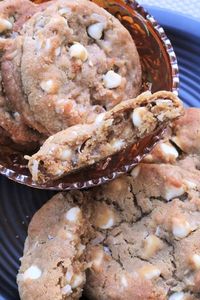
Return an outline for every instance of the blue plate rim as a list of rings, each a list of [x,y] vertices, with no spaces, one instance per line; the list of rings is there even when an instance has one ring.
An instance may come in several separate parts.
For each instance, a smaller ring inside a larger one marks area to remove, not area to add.
[[[197,30],[197,25],[198,23],[200,29],[200,21],[197,19],[180,12],[175,12],[169,9],[162,8],[155,6],[148,5],[144,5],[144,8],[153,15],[160,25],[160,22],[163,27],[170,28],[172,28],[176,30],[178,30],[188,34],[191,34],[192,36],[200,39],[200,30]],[[169,22],[170,19],[173,22]]]

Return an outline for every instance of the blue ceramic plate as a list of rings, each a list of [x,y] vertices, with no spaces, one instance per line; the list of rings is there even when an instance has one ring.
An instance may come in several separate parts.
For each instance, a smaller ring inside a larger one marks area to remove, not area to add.
[[[197,19],[193,19],[182,14],[178,14],[171,11],[166,11],[166,10],[150,6],[145,6],[148,12],[153,15],[158,22],[164,29],[174,48],[175,54],[176,52],[179,67],[180,75],[180,85],[179,96],[184,102],[186,106],[200,107],[200,23]]]
[[[16,278],[16,274],[19,266],[19,258],[22,254],[24,240],[26,236],[28,224],[32,216],[53,194],[52,192],[36,190],[14,183],[5,178],[0,177],[0,189],[1,193],[0,198],[0,300],[18,300],[18,296],[17,287],[15,282]],[[200,31],[196,31],[200,26],[200,22],[168,11],[148,6],[147,9],[158,21],[164,27],[169,38],[170,38],[176,52],[180,69],[180,96],[187,106],[193,106],[200,107],[200,67],[198,53],[200,53]]]

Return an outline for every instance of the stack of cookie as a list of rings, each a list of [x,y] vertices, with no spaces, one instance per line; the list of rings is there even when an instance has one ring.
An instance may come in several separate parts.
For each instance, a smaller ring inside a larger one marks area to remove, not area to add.
[[[199,299],[200,287],[200,149],[200,109],[187,109],[181,119],[175,120],[183,114],[182,102],[171,92],[162,91],[152,94],[148,92],[140,95],[142,83],[142,74],[139,56],[134,41],[129,33],[119,20],[97,5],[86,0],[56,0],[37,5],[28,0],[6,0],[0,2],[0,45],[1,55],[0,78],[0,145],[11,144],[13,149],[22,150],[24,154],[30,150],[32,156],[27,156],[34,183],[44,183],[55,180],[86,166],[92,165],[139,143],[143,138],[154,135],[156,130],[169,126],[164,138],[142,162],[129,173],[105,185],[88,190],[59,193],[38,211],[31,221],[17,280],[21,299],[54,300],[80,299],[82,295],[93,300],[178,300]]]
[[[36,4],[28,0],[8,0],[0,2],[0,32],[1,36],[0,43],[1,56],[0,113],[0,129],[2,133],[2,140],[4,144],[6,138],[15,143],[15,146],[34,149],[48,137],[75,124],[92,123],[98,115],[110,109],[123,100],[133,98],[139,94],[142,82],[140,59],[134,42],[129,33],[119,21],[105,10],[97,5],[86,0],[56,0],[40,4]]]
[[[199,299],[200,287],[200,163],[200,109],[186,109],[184,116],[174,123],[164,138],[144,160],[129,174],[123,176],[105,185],[86,191],[73,191],[57,194],[38,211],[31,221],[19,272],[17,279],[21,299],[80,299],[82,292],[89,299],[162,300],[180,300]]]
[[[183,110],[181,101],[171,92],[161,91],[155,94],[147,93],[139,96],[142,84],[142,74],[140,60],[135,44],[128,30],[121,24],[119,20],[102,8],[95,4],[86,0],[56,0],[39,4],[34,3],[28,0],[8,0],[0,2],[0,31],[1,35],[0,46],[1,53],[0,82],[0,144],[10,144],[12,149],[23,150],[20,154],[34,153],[39,150],[34,156],[24,156],[29,161],[28,166],[31,173],[26,174],[33,184],[45,184],[56,180],[83,167],[88,166],[107,158],[131,146],[150,134],[154,134],[155,130],[167,124],[181,115]],[[26,162],[21,168],[26,169]],[[20,164],[22,160],[20,155]]]

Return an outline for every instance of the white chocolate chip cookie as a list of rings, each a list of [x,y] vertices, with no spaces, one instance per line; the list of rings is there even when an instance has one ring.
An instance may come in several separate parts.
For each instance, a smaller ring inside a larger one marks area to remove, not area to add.
[[[82,287],[87,299],[96,300],[145,300],[198,300],[200,291],[200,173],[199,169],[200,161],[198,150],[194,153],[194,147],[190,146],[192,153],[186,153],[180,150],[176,145],[172,144],[179,154],[171,163],[166,161],[161,163],[147,162],[140,163],[131,173],[120,177],[110,183],[85,191],[73,191],[59,194],[38,212],[31,223],[29,229],[29,235],[25,247],[25,251],[18,279],[21,297],[28,291],[33,294],[32,288],[37,285],[38,291],[43,288],[44,280],[53,286],[51,272],[46,273],[46,269],[51,270],[48,262],[43,265],[41,258],[48,253],[48,257],[52,257],[56,251],[59,255],[65,251],[63,261],[68,261],[70,267],[64,267],[60,282],[62,282],[58,289],[64,299],[79,299]],[[67,250],[70,245],[76,245],[75,253],[76,257],[73,261]],[[50,246],[54,241],[55,235],[62,238],[62,245],[56,242],[60,240],[55,238],[55,248]],[[62,249],[64,238],[67,242],[66,247]],[[62,231],[62,223],[68,226]],[[79,266],[74,275],[75,264]],[[47,242],[47,231],[51,233]],[[170,134],[166,143],[171,142]],[[195,132],[196,125],[192,128]],[[196,124],[196,118],[192,120]],[[175,126],[173,132],[177,131]]]

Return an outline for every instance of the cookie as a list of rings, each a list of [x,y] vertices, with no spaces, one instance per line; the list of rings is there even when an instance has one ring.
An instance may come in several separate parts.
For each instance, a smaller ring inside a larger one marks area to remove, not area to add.
[[[171,121],[180,116],[183,112],[182,106],[180,100],[170,92],[159,92],[152,94],[147,92],[139,96],[135,99],[128,100],[121,103],[116,106],[111,110],[97,117],[96,121],[92,124],[88,125],[79,125],[73,126],[50,137],[43,145],[39,151],[30,158],[28,166],[35,181],[42,182],[59,178],[77,169],[93,164],[130,146],[137,142],[141,139],[153,132],[160,126],[166,125]]]
[[[112,220],[107,221],[107,226],[104,228],[95,221],[101,219],[100,215],[105,216],[105,209],[102,213],[98,208],[94,219],[89,220],[97,230],[96,237],[87,247],[87,260],[93,262],[92,266],[87,272],[87,278],[85,292],[89,299],[133,299],[137,300],[148,299],[167,299],[171,300],[184,299],[199,299],[199,275],[200,269],[198,262],[200,255],[200,245],[199,241],[200,231],[200,170],[200,158],[197,146],[198,142],[199,110],[188,109],[182,118],[173,125],[171,138],[162,142],[156,147],[162,149],[159,165],[154,159],[153,154],[151,163],[142,163],[135,168],[129,176],[124,176],[106,185],[93,189],[91,200],[106,204],[108,209],[112,210]],[[189,149],[187,154],[174,144],[169,142],[176,137],[175,132],[185,143],[185,149]],[[193,133],[193,147],[190,140],[184,139],[184,135],[188,136],[191,129]],[[162,160],[167,154],[171,163]],[[191,122],[187,129],[185,121],[189,118]],[[160,147],[163,143],[170,148]]]
[[[174,127],[172,140],[183,152],[191,154],[200,154],[200,133],[199,129],[200,119],[200,110],[195,108],[188,108],[186,111],[185,115],[179,120],[178,120],[174,123]]]
[[[1,14],[0,23],[0,30],[1,38],[14,38],[14,37],[21,29],[23,25],[30,17],[32,15],[37,11],[37,5],[36,5],[32,2],[28,0],[7,0],[5,1],[1,1],[0,4],[0,10]]]
[[[32,232],[34,239],[34,244],[26,243],[20,274],[18,278],[21,295],[29,294],[34,299],[35,291],[31,290],[32,283],[25,285],[23,280],[26,269],[33,265],[37,265],[42,263],[37,256],[37,248],[32,246],[40,240],[47,241],[47,232],[53,232],[52,237],[59,236],[57,228],[62,228],[63,216],[63,202],[68,209],[76,206],[81,212],[85,226],[81,226],[80,230],[81,244],[85,245],[81,258],[76,260],[84,265],[83,272],[86,276],[86,281],[84,287],[84,294],[88,299],[109,300],[123,299],[132,300],[199,300],[200,256],[200,157],[197,146],[198,140],[198,109],[192,111],[193,118],[189,117],[191,110],[186,110],[185,114],[172,128],[171,134],[161,144],[166,143],[178,152],[171,162],[165,161],[158,163],[156,161],[140,163],[131,173],[123,176],[107,184],[85,191],[73,191],[59,194],[36,214],[35,224],[36,229],[32,230],[30,224],[28,241]],[[188,131],[192,129],[196,133],[193,148],[189,139],[184,139],[184,134],[189,134],[183,124],[184,133],[178,130],[176,126],[188,118],[192,119]],[[51,257],[63,250],[55,238],[55,248],[49,246],[47,253],[45,245],[40,249],[40,257]],[[179,136],[184,142],[185,149],[189,149],[187,153],[180,149],[171,139]],[[37,283],[38,290],[43,290],[44,282],[40,279]],[[50,271],[45,279],[47,284],[51,283]],[[54,210],[47,209],[55,200]],[[29,255],[29,249],[33,249],[33,254]],[[162,152],[164,157],[166,152]]]
[[[75,124],[86,123],[91,123],[98,114],[110,109],[121,101],[134,97],[139,94],[141,83],[141,68],[138,54],[133,40],[128,32],[117,19],[95,4],[84,0],[75,1],[60,0],[49,3],[46,9],[34,14],[24,25],[19,37],[14,40],[11,49],[6,50],[16,54],[8,63],[7,51],[2,58],[4,71],[9,73],[9,78],[4,79],[5,85],[10,87],[9,93],[15,96],[15,106],[20,107],[20,111],[29,126],[48,136]],[[9,82],[17,77],[19,81],[14,85],[10,86]]]
[[[194,262],[199,256],[200,247],[199,240],[200,231],[199,228],[199,199],[188,199],[184,202],[180,199],[174,199],[169,202],[164,202],[156,189],[151,194],[145,195],[147,197],[142,199],[142,193],[147,194],[147,191],[135,191],[133,186],[139,184],[141,179],[139,176],[138,179],[130,179],[129,188],[136,206],[134,212],[140,210],[141,216],[136,221],[130,222],[124,216],[128,211],[119,212],[121,207],[118,207],[112,198],[102,193],[100,203],[107,203],[107,210],[112,209],[113,221],[107,222],[108,226],[104,228],[95,222],[99,238],[91,242],[87,250],[87,255],[88,261],[92,261],[92,266],[87,272],[87,279],[85,288],[85,292],[89,299],[178,299],[178,295],[183,297],[179,299],[198,299],[198,287],[199,267]],[[96,211],[96,219],[100,218],[100,212]],[[112,186],[107,186],[110,196]],[[144,166],[144,173],[146,170],[149,165]],[[125,202],[125,198],[121,198],[121,202]],[[149,183],[152,184],[153,180],[149,179]],[[113,193],[115,193],[115,183]],[[92,199],[97,199],[94,195]],[[120,185],[119,178],[117,183]]]
[[[36,213],[29,226],[28,232],[28,236],[25,243],[24,255],[21,261],[21,267],[17,279],[21,299],[29,300],[37,299],[46,300],[55,299],[79,299],[82,293],[83,286],[85,282],[85,275],[86,263],[84,259],[84,250],[87,237],[87,222],[78,205],[81,205],[81,196],[77,201],[76,193],[70,194],[70,193],[63,195],[61,193],[55,196]]]
[[[15,77],[11,82],[9,73],[5,69],[3,65],[3,60],[1,57],[1,69],[0,102],[0,125],[4,134],[5,138],[9,137],[12,141],[23,146],[24,144],[28,148],[32,147],[35,148],[40,137],[36,132],[27,126],[24,122],[23,117],[17,107],[13,104],[12,99],[15,101],[16,94],[13,94],[11,100],[10,95],[10,87],[16,84]],[[8,49],[13,47],[13,40],[19,33],[25,21],[27,21],[30,17],[33,14],[37,11],[39,6],[34,5],[31,1],[25,0],[16,1],[14,0],[9,0],[5,1],[0,1],[0,10],[1,14],[0,23],[0,29],[1,39],[0,44],[1,56],[4,56],[4,52],[8,51],[7,56],[9,60],[15,58],[16,52],[9,52]],[[43,4],[41,8],[47,6]],[[6,84],[8,81],[8,87]]]
[[[147,155],[143,161],[152,163],[154,162],[158,163],[165,162],[175,163],[177,158],[182,154],[187,153],[185,154],[195,155],[195,154],[199,155],[200,135],[198,127],[200,123],[200,110],[195,108],[189,108],[185,110],[184,115],[180,119],[176,120],[171,124],[171,128],[167,131],[163,140],[158,143],[151,153]]]

